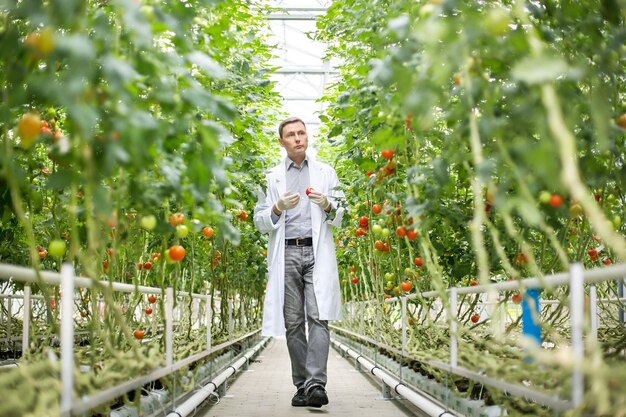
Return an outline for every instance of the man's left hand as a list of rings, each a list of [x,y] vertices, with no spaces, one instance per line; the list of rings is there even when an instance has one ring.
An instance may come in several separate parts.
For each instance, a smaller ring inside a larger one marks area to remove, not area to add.
[[[315,191],[311,191],[308,195],[309,199],[315,204],[319,206],[322,210],[327,211],[331,208],[331,204],[327,197],[323,194],[319,192]]]

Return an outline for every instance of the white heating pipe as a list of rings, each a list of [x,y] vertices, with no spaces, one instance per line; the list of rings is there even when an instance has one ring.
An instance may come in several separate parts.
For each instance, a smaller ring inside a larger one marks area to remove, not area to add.
[[[412,403],[428,416],[437,417],[455,416],[457,415],[445,409],[438,404],[412,390],[394,377],[390,375],[364,357],[358,352],[348,346],[333,339],[331,342],[334,346],[342,350],[356,360],[359,364],[378,378],[385,384],[395,390],[395,392]]]
[[[201,388],[193,395],[175,409],[169,412],[166,417],[185,417],[195,412],[198,406],[200,406],[204,400],[220,386],[227,378],[236,373],[238,369],[249,361],[264,345],[269,339],[265,338],[245,353],[243,357],[242,357],[231,365],[214,379]]]
[[[62,391],[60,408],[62,416],[70,416],[70,411],[72,406],[74,387],[74,321],[73,317],[74,309],[74,281],[75,279],[73,266],[69,263],[63,263],[61,270],[61,307],[61,373]]]

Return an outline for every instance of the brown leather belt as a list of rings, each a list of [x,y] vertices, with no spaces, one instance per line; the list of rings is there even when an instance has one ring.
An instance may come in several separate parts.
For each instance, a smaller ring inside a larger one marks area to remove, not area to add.
[[[285,241],[286,245],[291,246],[312,246],[313,242],[312,236],[307,238],[302,238],[286,239]]]

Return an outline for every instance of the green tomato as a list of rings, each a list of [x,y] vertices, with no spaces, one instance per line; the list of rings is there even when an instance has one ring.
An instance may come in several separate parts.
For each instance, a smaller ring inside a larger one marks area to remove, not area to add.
[[[167,264],[173,264],[175,263],[170,256],[170,251],[168,248],[166,251],[165,249],[164,255],[166,263]]]
[[[188,226],[182,224],[176,226],[176,233],[179,238],[183,238],[187,236],[189,232]]]
[[[550,201],[551,197],[551,193],[547,191],[543,190],[539,195],[539,201],[544,204],[548,204]]]
[[[490,10],[484,20],[484,25],[488,33],[493,36],[499,36],[504,34],[509,30],[510,18],[508,11],[504,8],[498,7]]]
[[[581,205],[577,203],[574,203],[570,208],[570,217],[573,218],[580,217],[583,213],[583,209]]]
[[[157,221],[156,217],[153,215],[146,215],[148,216],[143,216],[140,223],[142,228],[149,231],[154,229],[156,227]]]
[[[388,273],[385,273],[384,278],[388,281],[392,280],[394,278],[394,274],[390,272],[386,272]]]
[[[374,224],[371,228],[372,233],[376,236],[380,236],[381,235],[383,230],[381,226],[377,224]]]
[[[394,286],[394,282],[390,280],[386,282],[386,287],[391,288],[395,287]]]
[[[383,238],[387,238],[390,234],[390,229],[386,228],[383,228],[382,230],[382,234]]]
[[[613,215],[612,222],[613,226],[617,231],[622,225],[622,220],[620,216],[619,215],[615,215],[614,217]]]
[[[66,244],[63,240],[59,239],[54,239],[56,240],[51,241],[48,247],[48,253],[53,257],[58,258],[62,258],[64,255],[66,251]]]

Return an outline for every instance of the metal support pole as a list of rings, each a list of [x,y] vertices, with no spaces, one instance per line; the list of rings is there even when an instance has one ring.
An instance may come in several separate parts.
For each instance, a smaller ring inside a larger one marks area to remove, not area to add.
[[[393,399],[394,397],[392,393],[392,390],[390,386],[384,382],[382,382],[382,395],[383,399],[390,400],[388,399]]]
[[[233,316],[232,318],[233,312],[233,300],[229,298],[228,301],[228,341],[232,340],[233,328]]]
[[[624,297],[624,283],[626,282],[626,278],[623,279],[619,281],[618,282],[618,298],[621,298],[620,299]],[[623,306],[623,305],[620,301],[619,306],[618,315],[620,323],[624,324],[625,322],[625,314]]]
[[[240,309],[241,321],[240,319],[241,324],[241,328],[242,330],[246,328],[247,324],[247,319],[245,313],[245,306],[242,300],[240,298]]]
[[[407,326],[407,301],[406,296],[400,297],[401,303],[401,311],[402,329],[402,333],[401,350],[403,359],[406,353]],[[399,371],[399,379],[402,383],[403,380],[402,369],[402,362],[400,362]]]
[[[376,340],[377,344],[380,343],[380,339],[381,315],[381,309],[377,309],[376,312]],[[378,349],[375,350],[374,362],[377,366],[378,364]],[[385,306],[384,300],[383,302],[382,306]]]
[[[206,334],[207,342],[207,351],[210,351],[212,347],[212,314],[211,301],[211,297],[208,293],[206,296],[206,326],[207,336]]]
[[[572,348],[574,364],[574,369],[572,375],[572,383],[571,400],[574,407],[578,407],[583,399],[584,387],[583,374],[581,370],[581,366],[584,359],[583,334],[584,308],[584,286],[583,268],[580,263],[573,263],[570,268],[570,305]]]
[[[22,357],[27,356],[29,349],[29,341],[30,339],[29,334],[30,330],[31,302],[31,289],[30,285],[25,285],[24,290],[24,297],[23,301],[24,305],[23,316],[22,346]]]
[[[74,271],[72,265],[68,263],[64,263],[61,268],[61,289],[62,293],[61,300],[61,378],[62,388],[60,410],[62,416],[70,416],[73,398],[74,346],[74,321],[73,317],[74,307]]]
[[[359,314],[360,318],[359,325],[359,333],[360,335],[364,335],[364,322],[365,308],[365,304],[363,301],[359,306]]]
[[[174,298],[174,294],[173,287],[166,287],[166,302],[165,321],[166,319],[165,328],[165,339],[166,361],[166,366],[170,367],[173,363],[173,320]]]
[[[457,288],[453,286],[450,290],[450,366],[453,368],[457,366],[457,349],[458,349],[456,336],[457,328],[456,312],[457,306]]]
[[[590,287],[590,327],[591,333],[590,337],[594,339],[592,340],[597,340],[597,334],[599,322],[597,303],[597,290],[596,285],[591,284]]]
[[[7,309],[8,318],[7,325],[7,344],[10,348],[12,345],[12,313],[12,297],[10,293],[7,298],[8,302]]]

